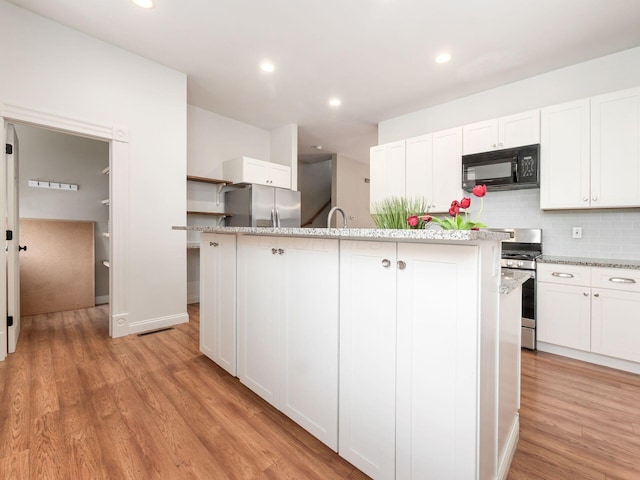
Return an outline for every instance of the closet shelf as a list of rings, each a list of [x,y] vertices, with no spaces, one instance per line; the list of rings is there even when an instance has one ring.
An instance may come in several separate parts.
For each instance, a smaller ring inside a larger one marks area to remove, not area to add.
[[[232,182],[224,180],[197,176],[187,175],[186,177],[187,181],[192,181],[204,183],[215,184],[219,184],[230,185],[233,183]]]
[[[231,217],[232,215],[227,213],[219,212],[213,212],[193,211],[187,211],[186,214],[197,215],[216,216],[225,218],[227,217]]]

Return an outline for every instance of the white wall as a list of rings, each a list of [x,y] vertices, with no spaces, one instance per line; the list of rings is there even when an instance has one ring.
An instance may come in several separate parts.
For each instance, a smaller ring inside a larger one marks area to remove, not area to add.
[[[125,275],[129,324],[153,328],[154,321],[168,324],[186,321],[186,270],[185,233],[170,230],[172,225],[183,225],[185,221],[186,127],[186,76],[180,73],[33,14],[5,1],[0,0],[0,102],[16,105],[97,124],[128,128],[129,191],[125,200],[127,207],[127,245]]]
[[[298,170],[298,136],[297,125],[293,124],[289,124],[271,131],[270,157],[272,162],[290,166],[291,170],[291,190],[297,190]]]
[[[384,121],[379,124],[379,144],[385,143],[491,118],[637,86],[640,85],[640,46],[611,55],[561,69],[440,105]],[[543,252],[550,255],[575,256],[594,258],[640,259],[640,209],[541,211],[539,207],[539,189],[501,192],[491,192],[487,195],[481,220],[490,227],[508,227],[543,228]],[[583,239],[571,239],[571,229],[574,225],[583,227]],[[470,211],[475,212],[479,202],[475,199]]]
[[[326,228],[327,215],[331,207],[332,183],[332,170],[331,159],[312,163],[300,163],[299,170],[298,186],[301,196],[301,221],[303,225],[322,208],[324,208],[311,225],[304,225],[308,228]]]
[[[105,142],[22,125],[15,125],[20,147],[19,170],[19,204],[20,218],[34,218],[91,221],[95,222],[95,293],[99,303],[108,302],[109,288],[109,272],[102,264],[102,260],[109,258],[109,240],[101,234],[108,231],[108,208],[100,202],[109,197],[109,178],[101,172],[109,163],[109,144]],[[27,182],[31,180],[48,180],[79,185],[78,191],[68,191],[29,187]]]
[[[222,162],[244,155],[270,162],[271,146],[271,132],[188,104],[187,111],[187,174],[196,176],[223,179]],[[189,181],[187,187],[187,209],[198,211],[224,211],[224,195],[220,195],[219,204],[215,204],[217,186]],[[195,249],[187,249],[187,303],[199,302],[199,251]],[[188,215],[187,225],[216,225],[216,218],[197,215]],[[199,232],[187,232],[188,242],[199,242]]]
[[[380,122],[378,126],[378,142],[382,144],[479,121],[609,92],[634,87],[640,85],[640,46],[614,54],[554,71],[429,108],[410,113]]]
[[[365,178],[369,178],[369,165],[362,163],[340,154],[334,156],[332,169],[333,175],[333,183],[332,206],[338,206],[344,210],[348,218],[348,226],[355,228],[374,228],[374,223],[370,213],[370,203],[369,190],[370,184],[365,182]],[[342,225],[342,219],[338,218],[336,225]]]

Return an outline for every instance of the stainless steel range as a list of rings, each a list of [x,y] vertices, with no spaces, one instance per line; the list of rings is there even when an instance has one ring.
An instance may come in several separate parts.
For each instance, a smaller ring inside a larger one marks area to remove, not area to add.
[[[536,260],[542,253],[542,229],[492,229],[490,230],[506,232],[510,234],[510,238],[502,242],[502,260],[501,260],[503,275],[509,275],[510,272],[519,271],[528,273],[530,277],[522,286],[522,348],[536,350],[536,299],[535,282]]]

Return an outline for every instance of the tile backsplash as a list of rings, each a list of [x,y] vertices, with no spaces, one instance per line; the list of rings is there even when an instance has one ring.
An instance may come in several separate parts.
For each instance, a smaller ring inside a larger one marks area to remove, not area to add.
[[[498,192],[488,192],[484,199],[484,206],[480,220],[490,227],[511,228],[543,228],[543,253],[549,255],[612,259],[640,260],[640,208],[573,210],[540,210],[540,189],[535,189]],[[471,218],[475,218],[480,206],[480,199],[472,196]],[[572,227],[582,227],[582,239],[572,238]]]

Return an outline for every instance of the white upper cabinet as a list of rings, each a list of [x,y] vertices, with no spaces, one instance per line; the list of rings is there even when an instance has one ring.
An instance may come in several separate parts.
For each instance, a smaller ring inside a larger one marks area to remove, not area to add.
[[[371,211],[374,211],[373,206],[387,198],[392,196],[401,197],[405,197],[405,140],[373,147],[370,149],[370,197]]]
[[[459,127],[371,148],[370,170],[371,184],[371,201],[372,205],[390,196],[413,198],[423,197],[429,207],[430,212],[447,212],[452,200],[461,198],[462,129]]]
[[[430,211],[438,213],[447,212],[453,200],[462,198],[461,180],[462,164],[461,166],[462,148],[462,127],[451,129],[434,133],[433,140],[432,193]]]
[[[636,88],[544,108],[541,115],[541,209],[588,208],[615,208],[640,206],[640,88]]]
[[[463,151],[465,155],[540,143],[540,110],[534,110],[463,126]]]
[[[640,206],[640,88],[637,88],[591,98],[591,206],[600,208],[617,207],[633,207]]]
[[[251,158],[244,156],[223,162],[223,175],[226,180],[233,183],[258,184],[289,189],[291,188],[291,170],[288,166]]]
[[[590,205],[590,104],[589,99],[585,99],[541,109],[541,181],[540,200],[542,209],[559,208],[582,208]]]

